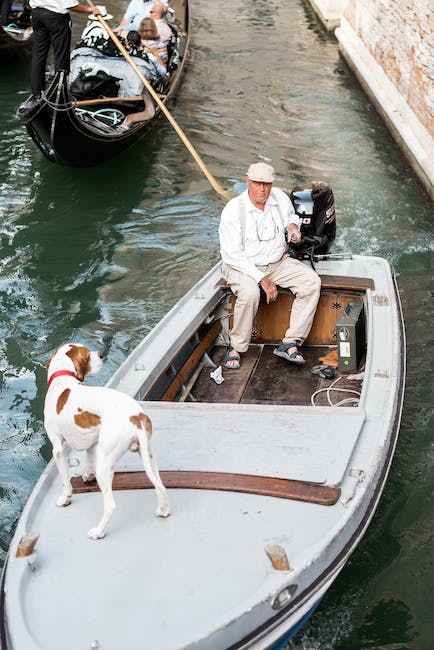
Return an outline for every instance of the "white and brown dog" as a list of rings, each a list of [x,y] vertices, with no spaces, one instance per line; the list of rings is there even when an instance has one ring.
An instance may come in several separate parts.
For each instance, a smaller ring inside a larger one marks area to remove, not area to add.
[[[121,392],[104,387],[88,387],[81,383],[86,375],[98,372],[102,366],[101,355],[78,344],[64,344],[56,351],[47,363],[48,369],[48,385],[44,410],[45,429],[53,447],[53,456],[62,480],[63,491],[56,503],[60,507],[71,504],[72,491],[64,445],[65,440],[72,448],[87,451],[87,467],[82,479],[88,482],[96,478],[103,496],[104,510],[101,520],[96,527],[89,530],[88,536],[95,540],[104,537],[106,527],[115,508],[112,487],[115,463],[127,450],[140,451],[146,472],[157,492],[158,504],[155,514],[164,518],[170,514],[167,499],[166,490],[161,480],[158,469],[150,449],[150,440],[152,433],[151,421],[136,400]]]

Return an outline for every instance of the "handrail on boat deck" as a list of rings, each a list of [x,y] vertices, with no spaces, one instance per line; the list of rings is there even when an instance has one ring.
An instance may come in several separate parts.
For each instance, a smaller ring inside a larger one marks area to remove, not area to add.
[[[319,505],[330,506],[337,502],[342,490],[338,487],[303,481],[276,477],[204,471],[160,471],[160,476],[166,488],[211,490],[239,492],[307,502]],[[113,490],[148,489],[154,487],[144,471],[115,472],[113,483]],[[99,488],[96,482],[84,482],[80,476],[71,478],[74,493],[98,492]]]

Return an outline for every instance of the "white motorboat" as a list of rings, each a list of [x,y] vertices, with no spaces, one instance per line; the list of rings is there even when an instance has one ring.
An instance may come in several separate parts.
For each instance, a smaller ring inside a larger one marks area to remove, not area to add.
[[[173,514],[165,520],[153,516],[155,498],[136,454],[128,452],[117,465],[114,481],[117,508],[103,541],[90,541],[85,533],[102,509],[97,485],[85,485],[80,477],[85,463],[80,452],[69,452],[75,495],[70,508],[55,507],[61,484],[53,461],[47,465],[20,518],[3,574],[2,603],[2,644],[6,650],[148,648],[154,650],[235,650],[281,648],[309,617],[360,541],[373,516],[387,478],[399,430],[405,374],[405,338],[399,298],[392,268],[387,261],[379,257],[312,255],[322,280],[322,292],[314,323],[303,350],[307,364],[298,368],[271,354],[287,325],[293,295],[282,289],[275,304],[260,304],[250,347],[239,370],[222,369],[223,382],[217,383],[215,370],[222,367],[235,298],[221,280],[219,264],[210,270],[170,311],[115,372],[107,385],[140,399],[154,424],[153,446]],[[30,555],[21,555],[20,540],[27,535],[40,536]],[[310,372],[320,362],[337,373],[333,379]]]

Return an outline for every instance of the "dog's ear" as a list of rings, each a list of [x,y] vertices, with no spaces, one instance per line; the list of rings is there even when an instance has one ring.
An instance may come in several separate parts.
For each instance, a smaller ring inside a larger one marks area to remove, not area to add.
[[[73,363],[76,371],[76,376],[79,381],[83,381],[85,376],[89,371],[90,355],[90,351],[84,346],[78,345],[74,345],[65,353],[69,356]]]

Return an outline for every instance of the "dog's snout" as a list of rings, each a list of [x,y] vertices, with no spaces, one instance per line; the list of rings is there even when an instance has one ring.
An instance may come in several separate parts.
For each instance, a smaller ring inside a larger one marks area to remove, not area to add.
[[[103,352],[98,352],[98,355],[101,360],[102,358],[103,360],[104,356]]]

